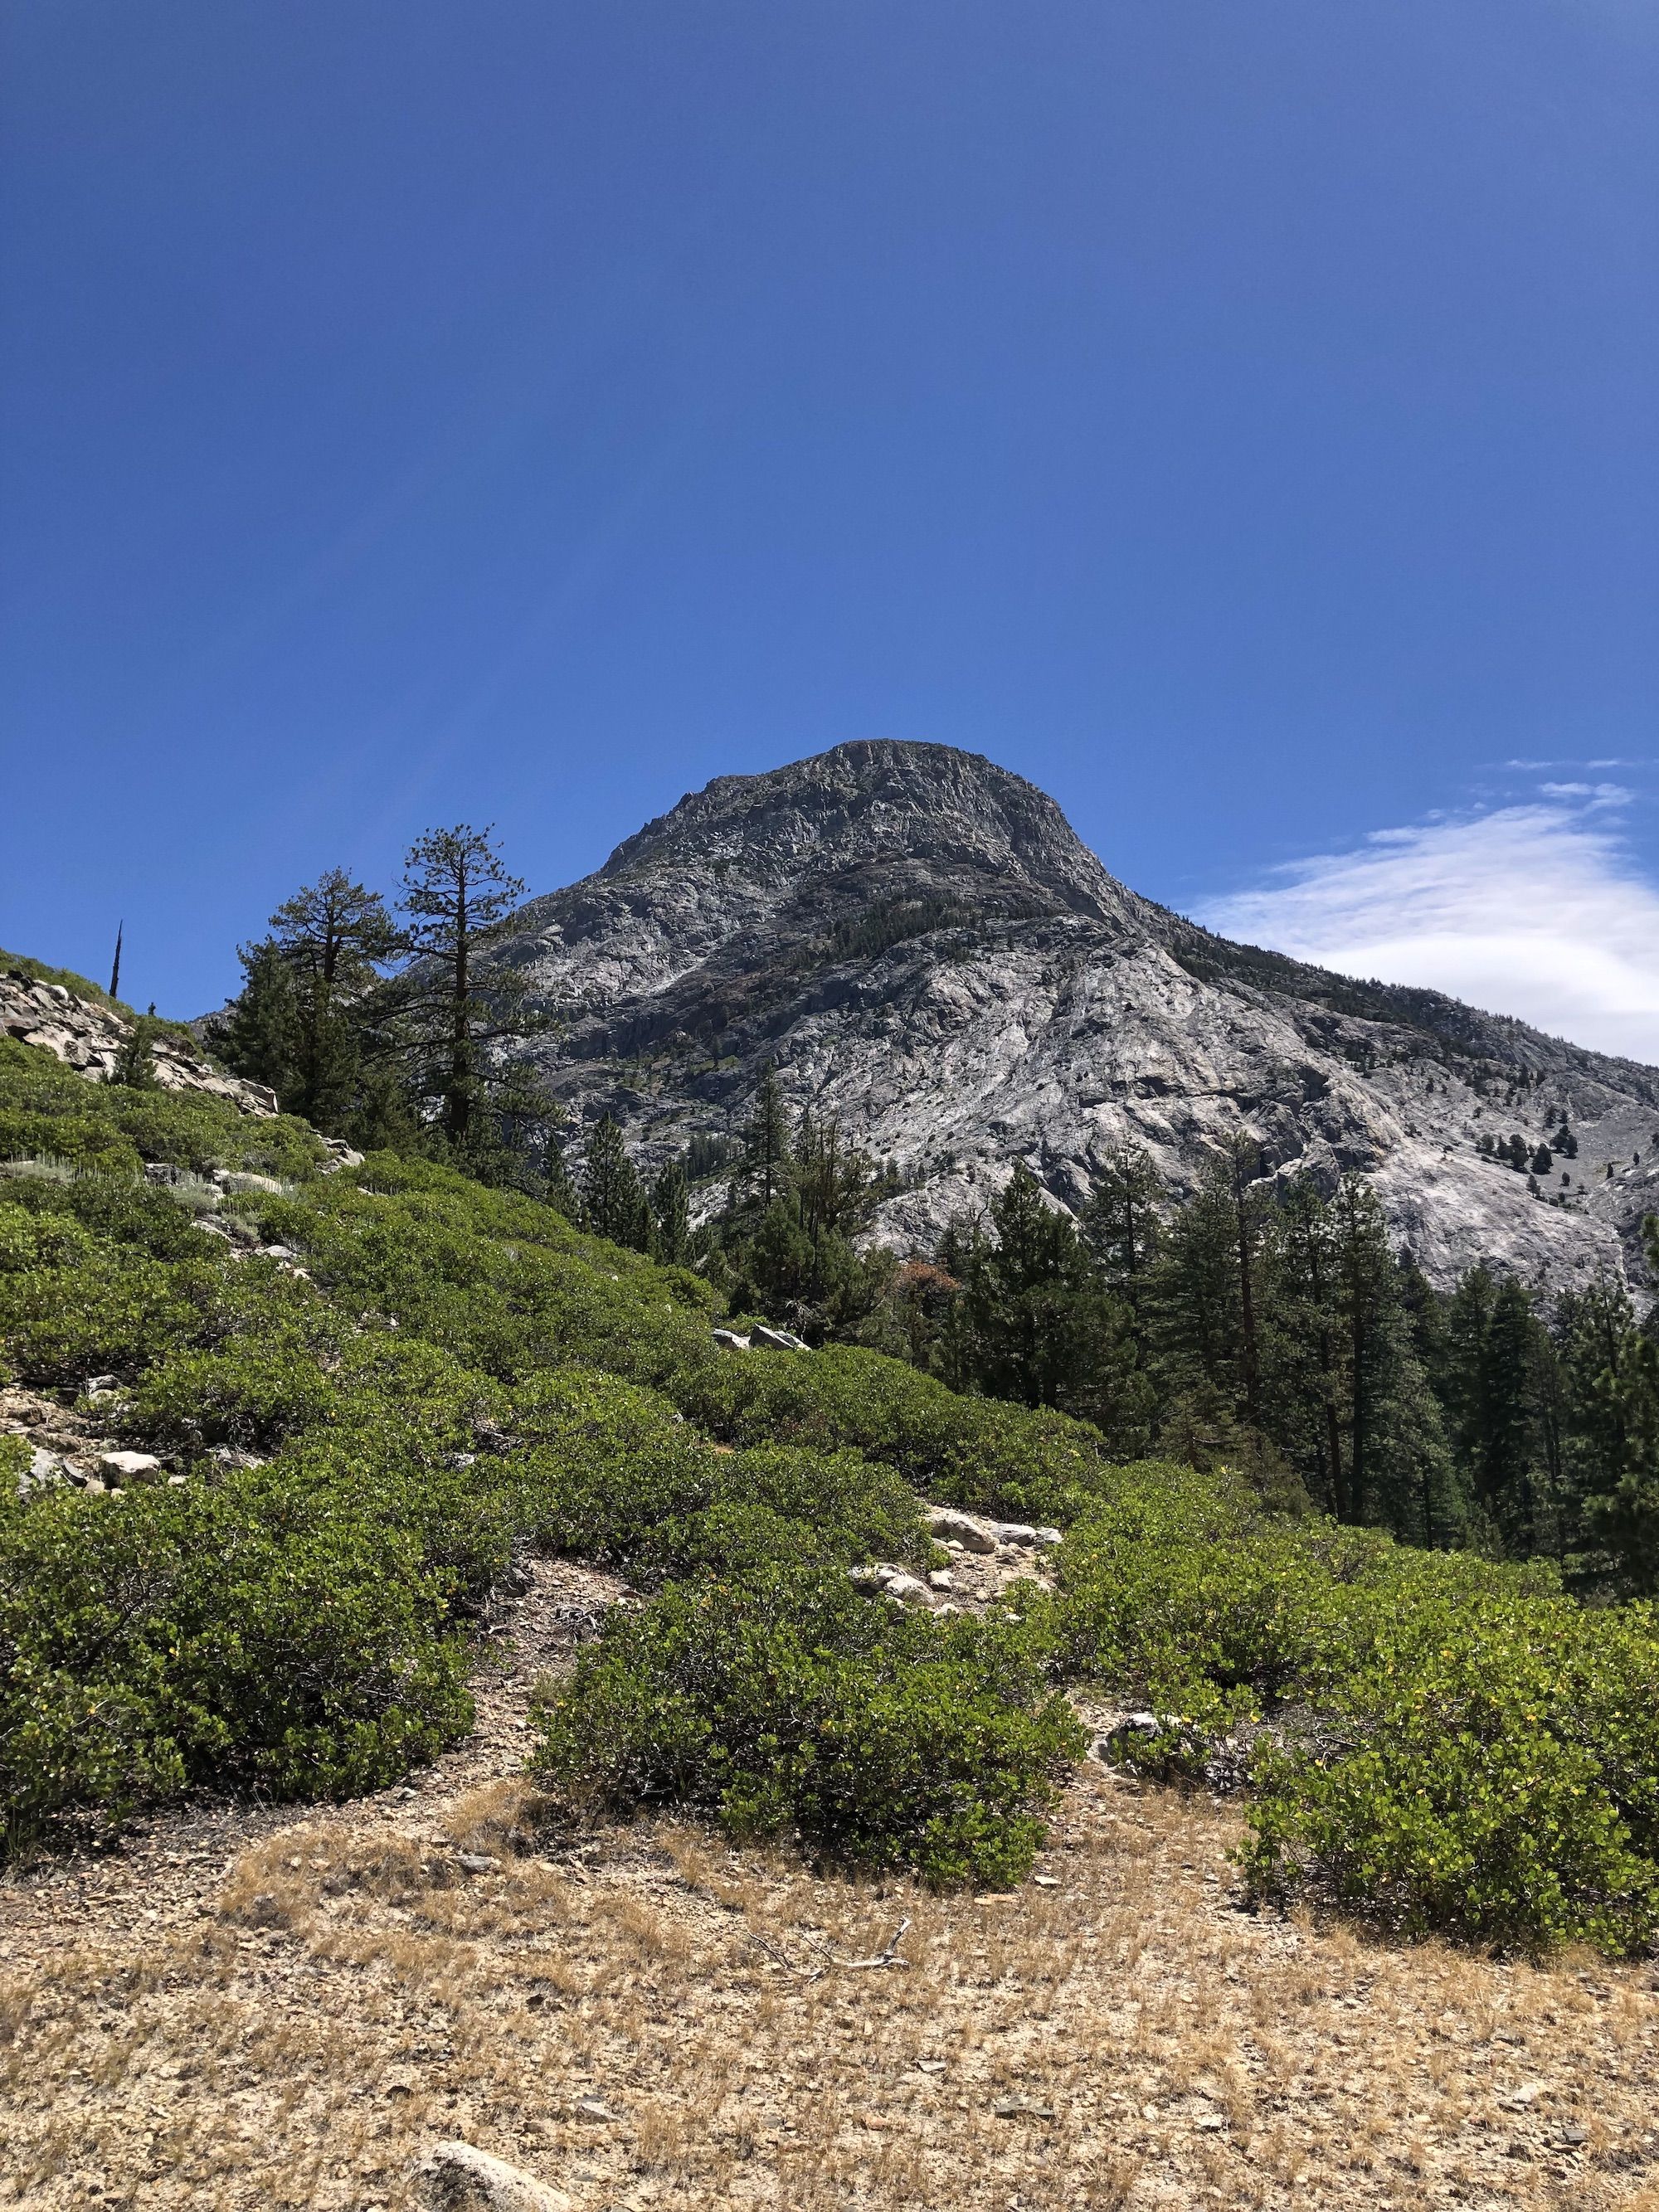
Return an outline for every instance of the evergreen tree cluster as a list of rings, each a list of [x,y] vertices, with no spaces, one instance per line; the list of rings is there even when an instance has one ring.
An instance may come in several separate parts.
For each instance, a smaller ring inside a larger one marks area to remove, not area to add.
[[[882,1333],[897,1263],[885,1252],[860,1253],[854,1241],[895,1182],[866,1155],[847,1145],[837,1125],[804,1110],[792,1120],[775,1067],[767,1067],[736,1146],[697,1136],[647,1184],[630,1158],[617,1121],[607,1115],[588,1129],[577,1166],[570,1170],[556,1146],[548,1194],[575,1224],[666,1264],[692,1265],[724,1293],[734,1313],[757,1312],[799,1329],[817,1342],[833,1338],[873,1342]],[[723,1167],[731,1170],[721,1206],[694,1231],[691,1188]]]
[[[556,1139],[550,1149],[547,1196],[574,1223],[629,1249],[645,1253],[665,1265],[688,1265],[693,1255],[690,1212],[690,1188],[683,1161],[669,1162],[647,1188],[629,1154],[618,1123],[607,1114],[588,1130],[578,1175],[572,1175]]]
[[[527,1006],[525,980],[489,953],[526,886],[507,871],[491,833],[463,824],[428,832],[410,848],[394,901],[335,867],[276,908],[264,937],[239,949],[244,986],[208,1030],[208,1042],[232,1071],[270,1085],[283,1111],[302,1115],[319,1129],[362,1146],[447,1158],[487,1182],[539,1188],[545,1179],[554,1108],[532,1072],[501,1048],[534,1035],[545,1023]]]
[[[1126,1460],[1152,1451],[1199,1467],[1237,1467],[1279,1503],[1299,1496],[1343,1523],[1381,1526],[1420,1547],[1470,1546],[1509,1558],[1552,1557],[1579,1586],[1659,1590],[1659,1342],[1619,1286],[1602,1281],[1553,1302],[1484,1264],[1469,1271],[1449,1296],[1436,1292],[1410,1257],[1392,1251],[1380,1202],[1363,1178],[1349,1175],[1328,1197],[1304,1180],[1281,1188],[1257,1178],[1250,1146],[1241,1139],[1165,1218],[1152,1163],[1131,1150],[1108,1160],[1075,1223],[1020,1164],[983,1221],[958,1223],[945,1236],[928,1285],[932,1323],[912,1352],[958,1387],[1091,1419]]]
[[[1550,1136],[1534,1145],[1518,1131],[1504,1139],[1488,1131],[1479,1137],[1477,1148],[1485,1154],[1508,1165],[1516,1172],[1544,1176],[1553,1170],[1558,1158],[1576,1158],[1578,1150],[1577,1140],[1564,1118]]]

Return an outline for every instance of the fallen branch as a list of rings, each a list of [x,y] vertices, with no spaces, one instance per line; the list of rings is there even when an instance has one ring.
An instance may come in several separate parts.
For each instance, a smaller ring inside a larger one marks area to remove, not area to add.
[[[833,1965],[842,1970],[883,1969],[896,1966],[907,1969],[910,1962],[900,1954],[898,1947],[912,1924],[910,1916],[906,1916],[901,1921],[884,1952],[871,1957],[851,1959],[839,1957],[812,1936],[807,1936],[803,1939]]]
[[[778,1946],[757,1930],[751,1929],[748,1930],[751,1940],[781,1970],[809,1983],[822,1978],[824,1969],[821,1967],[806,1968],[795,1966]]]

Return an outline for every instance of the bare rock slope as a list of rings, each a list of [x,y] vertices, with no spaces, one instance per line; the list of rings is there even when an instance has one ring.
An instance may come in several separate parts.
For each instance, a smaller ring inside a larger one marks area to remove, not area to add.
[[[1061,1205],[1080,1204],[1105,1153],[1125,1140],[1147,1147],[1176,1195],[1190,1188],[1207,1154],[1242,1129],[1258,1139],[1271,1172],[1370,1175],[1401,1238],[1440,1284],[1482,1257],[1560,1288],[1604,1270],[1640,1277],[1639,1220],[1659,1200],[1659,1070],[1595,1054],[1430,992],[1357,981],[1217,938],[1127,890],[1079,841],[1053,799],[986,759],[940,745],[858,742],[763,775],[720,778],[629,839],[593,876],[520,910],[501,955],[526,974],[560,1029],[532,1048],[580,1118],[613,1112],[647,1161],[738,1127],[769,1060],[793,1102],[838,1118],[850,1138],[895,1164],[906,1186],[884,1208],[878,1233],[902,1248],[929,1243],[951,1213],[983,1203],[1024,1158]],[[1538,1182],[1480,1152],[1482,1133],[1539,1141],[1565,1111],[1579,1146]]]
[[[46,1050],[89,1080],[100,1083],[110,1079],[133,1025],[109,1006],[82,996],[62,984],[35,978],[21,968],[0,969],[0,1032]],[[228,1075],[212,1066],[188,1036],[171,1030],[158,1032],[151,1040],[151,1059],[156,1082],[163,1090],[201,1091],[223,1098],[251,1115],[269,1116],[277,1113],[276,1095],[265,1085]]]

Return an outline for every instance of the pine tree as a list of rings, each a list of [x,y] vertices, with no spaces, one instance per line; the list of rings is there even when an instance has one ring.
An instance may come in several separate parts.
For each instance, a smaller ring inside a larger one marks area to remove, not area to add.
[[[1620,1589],[1645,1598],[1659,1592],[1659,1347],[1647,1336],[1633,1333],[1617,1367],[1597,1376],[1594,1388],[1605,1423],[1619,1433],[1619,1450],[1610,1485],[1589,1502],[1588,1529],[1610,1553]]]
[[[1659,1592],[1659,1360],[1651,1340],[1638,1328],[1629,1297],[1620,1285],[1605,1279],[1558,1301],[1553,1332],[1563,1405],[1563,1489],[1570,1525],[1567,1540],[1593,1547],[1577,1559],[1577,1571],[1643,1595]],[[1644,1231],[1652,1261],[1659,1260],[1652,1224]]]
[[[279,906],[270,918],[271,941],[294,979],[295,1000],[292,1052],[295,1071],[291,1108],[331,1133],[343,1130],[356,1103],[362,1051],[360,1017],[367,996],[379,981],[379,972],[398,951],[398,935],[380,894],[354,881],[337,866]]]
[[[678,1159],[663,1167],[655,1180],[651,1193],[654,1255],[664,1265],[687,1266],[692,1257],[688,1184],[684,1166]]]
[[[743,1252],[742,1277],[754,1294],[753,1299],[775,1318],[797,1318],[796,1310],[813,1288],[814,1246],[800,1222],[795,1208],[781,1196],[769,1204]]]
[[[1453,1451],[1489,1527],[1507,1550],[1524,1557],[1537,1552],[1551,1516],[1536,1392],[1542,1326],[1529,1293],[1518,1281],[1480,1265],[1463,1276],[1448,1304],[1446,1370],[1443,1384]]]
[[[555,1168],[556,1128],[564,1111],[538,1069],[515,1058],[493,1070],[490,1084],[482,1091],[461,1144],[451,1149],[456,1164],[479,1181],[498,1187],[518,1188],[541,1199],[550,1195],[550,1176],[562,1170],[562,1154]]]
[[[945,1350],[947,1370],[958,1384],[1033,1406],[1056,1406],[1097,1421],[1121,1450],[1144,1450],[1149,1432],[1148,1395],[1128,1308],[1099,1282],[1070,1218],[1050,1203],[1027,1165],[1017,1162],[1009,1182],[990,1206],[988,1229],[963,1225],[941,1245],[941,1260],[962,1286],[947,1320]]]
[[[270,1087],[286,1109],[295,1099],[299,1083],[298,1065],[299,1006],[295,978],[274,940],[268,939],[238,948],[245,980],[242,989],[207,1026],[207,1043],[234,1073]]]
[[[1109,1152],[1097,1170],[1079,1222],[1080,1231],[1098,1274],[1105,1285],[1138,1305],[1148,1271],[1158,1256],[1162,1234],[1159,1210],[1164,1187],[1149,1155],[1140,1147],[1122,1146]]]
[[[1154,1347],[1171,1388],[1189,1389],[1200,1382],[1217,1391],[1239,1419],[1244,1413],[1244,1332],[1241,1313],[1237,1224],[1232,1161],[1229,1157],[1211,1163],[1194,1191],[1169,1224],[1146,1289]]]
[[[1315,1502],[1338,1519],[1348,1514],[1346,1344],[1336,1305],[1337,1261],[1331,1211],[1310,1179],[1304,1177],[1290,1186],[1272,1219],[1264,1252],[1262,1301],[1267,1321],[1262,1342],[1265,1419],[1274,1440],[1296,1468]]]
[[[1346,1340],[1349,1519],[1359,1522],[1381,1521],[1401,1535],[1435,1542],[1456,1510],[1450,1463],[1438,1408],[1414,1343],[1404,1298],[1405,1281],[1389,1244],[1385,1216],[1376,1194],[1360,1177],[1345,1176],[1331,1207],[1338,1309]]]
[[[582,1226],[585,1216],[580,1191],[571,1172],[561,1138],[556,1129],[548,1131],[544,1158],[544,1200],[574,1225]]]
[[[869,1225],[884,1190],[891,1187],[890,1179],[879,1173],[869,1156],[846,1145],[835,1119],[819,1125],[805,1108],[799,1119],[793,1146],[791,1181],[799,1218],[808,1236],[815,1239],[827,1234],[849,1240]]]
[[[301,1114],[330,1134],[350,1133],[372,1143],[414,1128],[408,1106],[393,1101],[386,1079],[369,1080],[364,1068],[364,1044],[380,969],[395,955],[398,939],[380,897],[336,868],[283,903],[270,917],[270,935],[240,950],[244,988],[210,1027],[207,1041],[234,1072],[271,1085],[283,1110]]]
[[[637,1172],[625,1148],[619,1125],[608,1114],[592,1126],[586,1143],[582,1181],[582,1199],[586,1226],[596,1235],[629,1248],[643,1250],[648,1240],[649,1211]]]
[[[790,1146],[787,1111],[775,1064],[769,1062],[762,1075],[744,1139],[744,1165],[749,1183],[763,1211],[769,1207],[787,1182]]]
[[[526,981],[514,969],[489,957],[491,945],[524,893],[525,884],[507,872],[491,833],[463,824],[427,833],[408,850],[399,904],[407,919],[402,939],[410,963],[393,983],[377,994],[376,1046],[408,1061],[416,1089],[435,1102],[437,1125],[452,1151],[464,1155],[473,1121],[508,1075],[499,1048],[542,1033],[549,1024],[529,1006]]]
[[[154,1062],[154,1041],[159,1025],[149,1015],[136,1018],[121,1042],[109,1081],[133,1089],[153,1090],[159,1086]]]
[[[1245,1416],[1251,1428],[1261,1433],[1262,1427],[1260,1378],[1260,1346],[1256,1317],[1257,1255],[1264,1201],[1250,1187],[1260,1166],[1259,1147],[1242,1134],[1235,1138],[1230,1148],[1230,1181],[1237,1272],[1241,1356]]]

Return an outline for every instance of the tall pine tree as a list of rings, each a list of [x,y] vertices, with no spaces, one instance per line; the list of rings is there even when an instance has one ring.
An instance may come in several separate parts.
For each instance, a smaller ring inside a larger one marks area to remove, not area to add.
[[[595,1123],[587,1134],[580,1190],[586,1225],[596,1235],[634,1249],[645,1250],[649,1237],[649,1210],[638,1174],[626,1150],[619,1125],[608,1114]]]
[[[530,1004],[526,980],[489,952],[523,893],[525,885],[507,871],[493,834],[461,824],[428,833],[416,841],[406,856],[400,898],[408,965],[377,998],[376,1044],[405,1060],[416,1091],[433,1103],[437,1128],[450,1151],[464,1158],[492,1101],[512,1078],[512,1058],[501,1048],[543,1033],[550,1024]],[[488,1146],[491,1133],[480,1130],[477,1140]]]
[[[744,1139],[744,1171],[750,1191],[763,1212],[787,1185],[790,1149],[787,1109],[775,1064],[769,1062],[762,1075]]]

